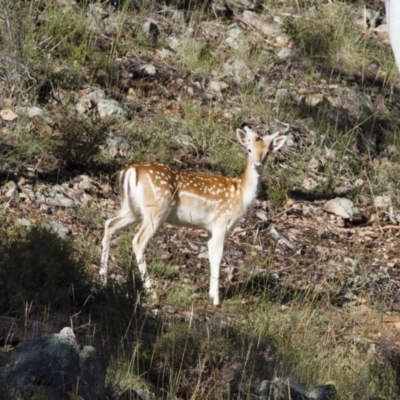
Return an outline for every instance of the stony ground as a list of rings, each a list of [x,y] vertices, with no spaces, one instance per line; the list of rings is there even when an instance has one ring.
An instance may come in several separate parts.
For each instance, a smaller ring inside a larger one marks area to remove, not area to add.
[[[325,199],[312,201],[297,199],[293,196],[287,200],[284,208],[274,209],[267,200],[258,199],[247,216],[234,229],[227,237],[222,264],[221,284],[227,300],[234,294],[242,293],[244,306],[253,301],[258,291],[263,291],[267,282],[272,296],[282,296],[283,302],[287,303],[304,293],[314,293],[324,301],[328,301],[335,305],[356,307],[365,315],[364,319],[372,318],[371,325],[375,325],[375,313],[368,304],[378,304],[386,309],[387,314],[379,320],[386,326],[397,329],[398,317],[391,316],[391,311],[399,311],[399,277],[400,255],[398,245],[399,227],[391,222],[387,212],[370,207],[361,208],[362,220],[354,222],[328,212],[324,209]],[[1,202],[8,222],[27,225],[38,223],[48,224],[61,233],[75,235],[95,245],[100,256],[100,243],[102,235],[102,222],[114,214],[119,206],[118,196],[109,183],[79,175],[60,184],[51,184],[28,174],[14,177],[20,190],[17,201],[2,190]],[[147,260],[158,259],[168,264],[177,273],[172,276],[160,276],[156,279],[160,298],[152,307],[164,306],[163,298],[170,289],[185,287],[193,292],[193,297],[199,306],[207,304],[209,269],[206,249],[207,233],[164,225],[147,250]],[[120,258],[112,253],[110,261],[111,281],[125,274],[119,267]],[[90,218],[96,217],[94,222],[76,213],[76,207],[90,202]],[[92,265],[94,279],[98,279],[99,264]],[[130,227],[129,231],[133,238],[134,229]]]

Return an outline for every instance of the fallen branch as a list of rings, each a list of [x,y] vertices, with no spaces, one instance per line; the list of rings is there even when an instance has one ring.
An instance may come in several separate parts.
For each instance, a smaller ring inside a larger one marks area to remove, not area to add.
[[[394,225],[393,224],[389,225],[381,226],[380,228],[384,230],[385,229],[391,229],[400,230],[400,225]]]

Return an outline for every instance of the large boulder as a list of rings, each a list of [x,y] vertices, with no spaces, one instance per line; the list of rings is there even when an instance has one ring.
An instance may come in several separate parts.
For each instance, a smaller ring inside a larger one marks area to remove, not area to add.
[[[7,354],[8,359],[0,363],[0,375],[15,394],[17,398],[25,398],[26,393],[41,392],[45,391],[50,398],[63,398],[64,393],[71,393],[79,395],[84,399],[97,400],[104,399],[106,367],[104,360],[95,348],[91,346],[80,347],[71,328],[63,328],[59,334],[20,342],[15,349]]]

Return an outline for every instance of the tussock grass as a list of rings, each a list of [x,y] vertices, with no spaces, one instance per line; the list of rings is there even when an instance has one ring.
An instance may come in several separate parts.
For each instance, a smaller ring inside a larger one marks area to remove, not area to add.
[[[83,67],[87,62],[100,56],[98,49],[83,13],[79,8],[60,8],[56,5],[46,5],[41,8],[35,1],[12,3],[3,0],[4,17],[1,22],[1,28],[4,33],[4,39],[0,44],[0,53],[5,61],[2,65],[0,74],[8,83],[6,96],[19,97],[21,101],[29,103],[44,95],[43,90],[48,87],[62,86],[77,87],[84,77],[82,73]]]
[[[2,168],[11,170],[16,169],[28,163],[40,160],[43,156],[44,159],[53,159],[46,151],[51,141],[51,137],[47,136],[39,136],[34,130],[30,129],[26,118],[24,118],[9,128],[7,135],[3,135],[3,139],[1,144],[3,156],[2,159]]]
[[[249,332],[258,333],[262,336],[273,338],[274,342],[285,367],[283,373],[296,375],[302,383],[312,386],[314,382],[325,383],[330,382],[336,384],[339,399],[347,399],[370,398],[377,395],[390,397],[398,394],[399,388],[393,380],[394,370],[387,364],[381,362],[374,352],[374,347],[368,340],[358,339],[368,337],[368,326],[362,332],[357,329],[356,319],[350,310],[336,308],[310,299],[294,300],[284,306],[279,302],[273,302],[262,296],[250,308],[246,306],[246,319]],[[236,310],[230,308],[231,313],[237,312],[236,316],[240,319],[244,312],[242,303],[237,303]]]
[[[367,78],[370,73],[368,69],[372,61],[377,62],[384,72],[386,84],[397,78],[390,46],[386,44],[377,46],[373,38],[372,30],[365,30],[362,24],[354,23],[356,16],[352,4],[336,3],[321,4],[317,7],[305,9],[299,18],[289,18],[285,20],[285,28],[296,45],[314,64],[308,64],[312,70],[318,65],[328,67],[326,76],[330,79],[334,79],[348,73],[357,75],[361,74],[362,78]]]
[[[193,292],[190,288],[182,287],[180,288],[173,288],[167,290],[166,295],[166,302],[181,307],[186,307],[190,306],[192,302],[194,297],[194,293]]]

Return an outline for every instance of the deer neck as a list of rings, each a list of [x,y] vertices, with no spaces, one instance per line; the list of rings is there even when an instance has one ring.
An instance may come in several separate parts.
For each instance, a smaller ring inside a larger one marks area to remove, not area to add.
[[[242,194],[243,206],[246,213],[247,211],[255,199],[257,194],[259,184],[261,176],[262,170],[259,172],[253,167],[253,163],[249,160],[247,162],[246,168],[244,172],[239,179],[241,183]]]

